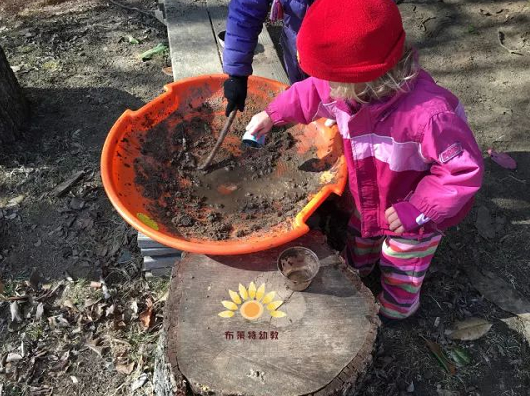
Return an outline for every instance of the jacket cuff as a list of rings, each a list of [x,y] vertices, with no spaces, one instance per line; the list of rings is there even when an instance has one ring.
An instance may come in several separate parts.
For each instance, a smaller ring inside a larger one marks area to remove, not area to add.
[[[288,123],[286,122],[285,122],[280,111],[276,109],[275,103],[273,101],[265,110],[265,111],[269,116],[273,122],[274,125],[280,125]]]
[[[251,75],[253,71],[252,66],[248,65],[244,65],[234,66],[226,64],[223,67],[223,69],[224,73],[229,75],[232,76],[239,76],[243,77]]]
[[[433,208],[431,204],[428,203],[424,197],[418,196],[414,193],[408,201],[410,203],[426,216],[432,221],[437,224],[441,222],[447,218],[441,213]]]
[[[406,201],[405,201],[392,205],[396,212],[406,232],[414,231],[429,221],[431,220],[427,217],[411,203]]]

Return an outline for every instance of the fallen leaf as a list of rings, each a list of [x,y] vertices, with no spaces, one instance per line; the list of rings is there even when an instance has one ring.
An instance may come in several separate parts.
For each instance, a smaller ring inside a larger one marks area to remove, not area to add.
[[[454,340],[471,341],[476,340],[480,338],[486,334],[491,328],[492,324],[484,319],[480,318],[470,318],[463,321],[457,322],[453,325],[454,329],[448,330],[447,333],[450,339]]]
[[[468,265],[464,267],[472,285],[487,299],[492,302],[505,311],[521,316],[530,313],[530,301],[527,300],[507,282],[500,277],[496,276],[489,277],[483,274],[473,265]]]
[[[16,322],[20,323],[23,320],[20,314],[19,306],[17,301],[13,301],[11,302],[10,303],[10,308],[11,318],[12,322]]]
[[[84,300],[84,309],[90,308],[92,306],[96,304],[101,300],[99,299],[95,300],[88,298]]]
[[[91,280],[90,287],[93,288],[98,289],[102,287],[102,284],[100,282],[92,281]]]
[[[69,205],[71,209],[76,210],[80,210],[85,206],[86,202],[83,200],[79,198],[75,197],[73,197],[70,201]]]
[[[109,292],[108,288],[104,280],[100,280],[101,285],[101,289],[105,300],[109,299],[111,296]]]
[[[509,155],[505,153],[501,152],[500,153],[490,148],[488,151],[488,153],[493,161],[505,169],[514,170],[517,168],[517,164],[515,160]]]
[[[25,357],[27,356],[27,349],[26,345],[23,340],[20,345],[19,349],[22,356]]]
[[[449,351],[449,355],[454,362],[460,367],[467,365],[471,362],[471,358],[468,353],[464,349],[457,346],[456,346]]]
[[[47,318],[49,326],[50,326],[51,330],[55,330],[55,329],[57,325],[56,320],[54,316],[52,316]]]
[[[131,35],[127,35],[126,37],[129,43],[132,44],[139,44],[140,42],[140,41]]]
[[[85,343],[86,346],[97,354],[97,355],[101,357],[103,354],[105,347],[99,345],[100,339],[95,339]]]
[[[452,375],[456,374],[456,367],[448,360],[443,351],[440,345],[430,340],[424,339],[429,349],[438,361],[441,366],[448,373]]]
[[[77,309],[73,303],[73,302],[67,299],[65,300],[64,300],[62,305],[67,308],[78,311],[77,310]]]
[[[173,76],[173,74],[172,67],[170,66],[166,67],[163,67],[162,70],[163,73],[169,76]]]
[[[6,363],[10,363],[15,362],[22,360],[23,357],[20,354],[16,353],[9,353],[6,358]]]
[[[144,386],[147,381],[148,377],[149,376],[145,373],[142,373],[139,378],[132,383],[131,388],[131,393],[132,393],[143,386]]]
[[[35,319],[36,321],[40,321],[44,312],[44,306],[42,302],[40,302],[37,306],[35,315]]]
[[[157,300],[158,303],[167,301],[167,299],[169,295],[169,290],[168,290],[158,299]]]
[[[70,327],[70,325],[69,321],[65,318],[64,318],[62,314],[59,315],[55,317],[58,325],[61,327],[65,328]]]
[[[69,369],[70,365],[70,351],[68,350],[63,353],[59,359],[49,370],[54,371],[60,373],[64,373]]]
[[[8,220],[12,220],[16,218],[18,215],[18,214],[16,211],[8,215],[4,216],[4,218]]]
[[[487,239],[493,239],[495,236],[495,228],[493,225],[491,216],[489,211],[484,205],[478,208],[477,214],[477,218],[475,224],[475,225],[480,235]]]
[[[162,54],[166,52],[167,52],[168,48],[167,46],[161,43],[158,44],[158,45],[151,49],[144,52],[139,57],[143,60],[141,61],[146,61],[152,59],[152,57],[158,54]]]
[[[133,362],[129,364],[128,365],[119,363],[115,366],[117,372],[127,375],[131,374],[134,368],[134,362]]]
[[[145,330],[149,329],[152,324],[154,317],[154,311],[153,306],[149,306],[147,309],[140,313],[139,318],[141,325],[141,327]]]
[[[19,205],[24,200],[25,196],[24,195],[20,195],[16,197],[9,200],[7,205],[6,208],[11,208]]]

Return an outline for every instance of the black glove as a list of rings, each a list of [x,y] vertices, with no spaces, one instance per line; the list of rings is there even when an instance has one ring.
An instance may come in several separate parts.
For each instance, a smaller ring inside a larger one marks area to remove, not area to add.
[[[236,107],[239,111],[243,111],[245,106],[245,102],[247,95],[247,84],[248,76],[230,76],[224,83],[224,95],[228,101],[225,113],[227,117]]]

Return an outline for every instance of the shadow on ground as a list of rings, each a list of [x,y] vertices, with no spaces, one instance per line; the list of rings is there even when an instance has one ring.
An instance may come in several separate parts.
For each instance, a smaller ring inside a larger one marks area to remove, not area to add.
[[[129,245],[134,238],[134,233],[113,210],[102,188],[99,170],[99,163],[102,146],[109,129],[126,108],[137,109],[145,103],[136,97],[118,89],[103,88],[52,89],[26,88],[25,92],[31,103],[32,116],[22,141],[13,146],[4,148],[0,158],[1,173],[0,186],[3,191],[11,191],[10,197],[19,196],[23,198],[20,204],[6,210],[1,229],[3,236],[0,240],[0,250],[5,258],[0,265],[0,272],[3,278],[27,276],[36,269],[46,278],[62,278],[67,271],[70,275],[92,278],[100,276],[101,269],[117,258],[123,246]],[[84,176],[70,191],[59,198],[52,193],[56,186],[80,170],[84,171]]]

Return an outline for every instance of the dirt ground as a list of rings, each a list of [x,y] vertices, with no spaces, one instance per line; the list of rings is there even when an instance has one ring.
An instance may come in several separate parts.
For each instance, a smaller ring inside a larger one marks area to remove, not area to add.
[[[42,394],[72,395],[152,394],[152,350],[159,329],[166,285],[164,281],[144,281],[140,275],[141,264],[133,230],[123,222],[107,200],[99,176],[99,158],[103,141],[112,124],[126,108],[137,109],[157,95],[172,78],[161,71],[168,63],[163,55],[142,63],[138,54],[166,40],[165,27],[150,17],[98,0],[39,0],[20,2],[5,0],[0,3],[0,42],[32,106],[32,118],[21,142],[0,149],[0,293],[12,300],[0,303],[0,395]],[[513,329],[512,313],[529,314],[530,279],[530,129],[530,3],[526,1],[461,0],[405,1],[399,4],[410,40],[418,46],[424,67],[442,84],[460,96],[485,157],[486,175],[473,212],[459,227],[448,231],[425,281],[420,312],[415,317],[379,331],[374,363],[356,392],[361,395],[530,395],[530,357],[525,337]],[[477,316],[493,324],[488,333],[475,341],[451,341],[445,333],[455,321]],[[428,350],[426,340],[437,344],[451,358],[457,349],[469,358],[451,376]],[[518,163],[517,171],[503,169],[488,158],[487,148],[509,153]],[[62,197],[53,196],[53,188],[81,170],[84,176]],[[129,0],[127,4],[147,11],[156,8],[151,0]],[[517,305],[508,298],[514,289],[521,297]],[[373,277],[367,281],[376,292],[377,280]],[[479,283],[476,268],[483,275]],[[130,35],[140,43],[131,44]]]

